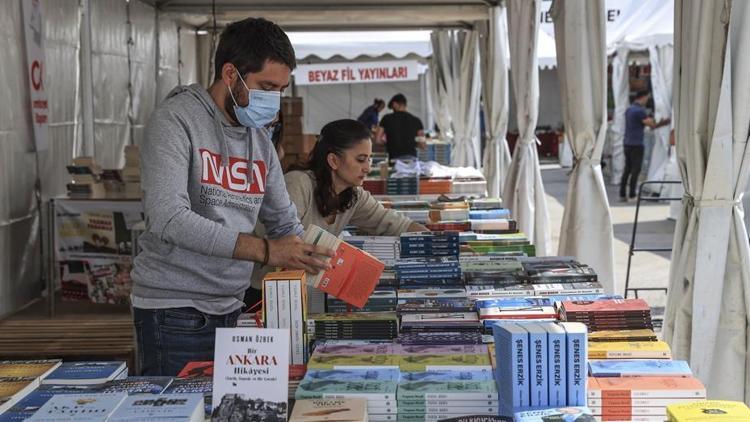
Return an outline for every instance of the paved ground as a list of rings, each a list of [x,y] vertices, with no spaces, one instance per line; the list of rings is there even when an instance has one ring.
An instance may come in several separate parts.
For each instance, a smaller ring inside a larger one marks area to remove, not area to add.
[[[629,245],[631,239],[636,205],[634,200],[627,203],[619,202],[617,187],[608,185],[607,189],[612,215],[614,238],[615,278],[624,286],[628,256]],[[665,202],[646,202],[641,205],[636,243],[640,247],[671,247],[675,223],[667,218],[669,211],[669,204]],[[544,182],[550,219],[552,250],[556,252],[559,241],[564,202],[567,192],[569,169],[563,169],[555,165],[543,165],[542,174]],[[648,252],[636,252],[632,259],[630,283],[631,287],[666,287],[668,283],[670,256],[669,252],[656,253]],[[641,292],[640,296],[647,300],[652,307],[663,307],[667,296],[661,292]]]

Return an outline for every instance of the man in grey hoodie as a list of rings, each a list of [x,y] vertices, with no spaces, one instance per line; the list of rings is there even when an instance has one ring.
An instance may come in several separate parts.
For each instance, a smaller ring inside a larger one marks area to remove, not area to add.
[[[140,366],[144,375],[176,375],[187,362],[213,360],[215,328],[235,326],[254,265],[281,266],[316,273],[328,265],[314,255],[332,256],[332,251],[305,244],[299,237],[303,230],[287,193],[279,161],[270,138],[269,126],[276,117],[280,106],[280,93],[288,85],[291,71],[296,65],[293,48],[286,34],[276,25],[264,19],[249,18],[229,25],[222,33],[215,56],[215,80],[207,90],[199,85],[175,88],[155,111],[147,128],[142,151],[142,179],[147,229],[140,239],[141,250],[134,263],[132,300]],[[266,237],[262,239],[251,235],[258,219],[266,226]]]

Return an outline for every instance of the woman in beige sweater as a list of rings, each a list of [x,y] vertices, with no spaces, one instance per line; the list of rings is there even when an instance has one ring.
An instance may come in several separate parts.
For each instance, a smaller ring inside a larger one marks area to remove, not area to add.
[[[408,231],[426,231],[427,228],[394,211],[385,208],[366,191],[362,187],[363,182],[370,171],[371,166],[372,144],[369,132],[365,125],[355,120],[345,119],[331,122],[324,126],[308,162],[285,175],[286,186],[292,201],[297,207],[298,217],[305,228],[311,224],[317,225],[338,236],[346,226],[352,225],[371,235],[385,235],[396,236]]]
[[[397,236],[404,232],[417,231],[427,231],[427,228],[394,211],[385,208],[366,191],[362,187],[363,182],[370,170],[372,147],[369,130],[361,123],[355,120],[345,119],[331,122],[325,125],[307,163],[285,174],[286,186],[292,202],[296,205],[298,217],[305,228],[314,224],[338,236],[346,226],[352,225],[371,235],[384,235]],[[252,307],[260,298],[261,279],[271,269],[255,267],[252,276],[252,285],[245,297],[245,304]],[[256,228],[256,235],[262,236],[264,231],[259,224]]]

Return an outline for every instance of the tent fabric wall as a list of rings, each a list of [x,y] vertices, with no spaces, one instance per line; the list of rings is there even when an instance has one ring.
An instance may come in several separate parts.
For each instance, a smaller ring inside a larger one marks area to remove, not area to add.
[[[559,255],[575,256],[595,269],[607,293],[611,294],[622,291],[615,281],[613,267],[613,235],[612,222],[600,163],[606,132],[606,57],[604,23],[604,0],[555,0],[551,13],[553,17],[565,128],[575,159],[570,175],[560,237]]]
[[[0,317],[13,312],[39,295],[43,287],[41,282],[42,268],[40,257],[40,221],[35,198],[35,183],[38,173],[43,201],[64,194],[69,177],[65,167],[73,157],[83,154],[81,90],[81,8],[78,0],[42,0],[44,37],[45,71],[44,83],[49,105],[49,149],[35,153],[31,124],[21,1],[0,0],[4,12],[0,17],[0,47],[5,53],[0,72],[0,90],[8,96],[0,113]],[[130,1],[133,42],[131,48],[134,112],[132,122],[128,120],[127,4],[125,0],[92,0],[92,37],[95,107],[96,159],[106,167],[116,167],[122,160],[122,148],[128,142],[131,126],[135,128],[134,135],[138,134],[154,107],[156,95],[155,10],[143,2]],[[161,41],[165,50],[177,50],[176,37]]]
[[[403,93],[407,99],[408,111],[422,120],[423,124],[427,125],[427,105],[423,104],[421,95],[422,79],[426,75],[420,75],[418,81],[347,84],[297,86],[296,91],[298,96],[302,97],[304,110],[303,133],[318,133],[325,124],[333,120],[347,118],[356,119],[364,109],[373,103],[374,98],[383,98],[386,102],[397,93]],[[381,117],[391,111],[386,108]],[[425,130],[430,129],[425,126]]]
[[[511,77],[516,106],[516,117],[519,135],[504,187],[503,198],[507,207],[512,209],[520,230],[526,234],[535,246],[537,255],[543,256],[549,253],[550,234],[548,224],[549,218],[537,149],[537,139],[535,133],[539,108],[539,73],[536,49],[538,30],[538,17],[541,4],[539,0],[509,0],[508,4],[509,18],[510,54],[512,68]]]
[[[509,52],[508,41],[507,12],[505,6],[496,6],[491,9],[489,23],[482,22],[480,26],[480,38],[482,66],[482,77],[483,99],[487,142],[485,146],[483,161],[483,169],[487,182],[488,196],[493,197],[500,197],[511,160],[509,148],[506,138],[508,123],[509,98],[508,69],[508,56]]]
[[[651,81],[654,106],[654,118],[658,122],[664,119],[672,119],[672,90],[673,68],[673,45],[667,45],[663,46],[649,46],[649,54],[652,71]],[[669,137],[670,133],[670,124],[653,130],[654,142],[646,180],[677,180],[668,178],[668,170],[670,155]],[[651,190],[660,194],[668,192],[668,186],[663,185]]]
[[[628,59],[629,49],[626,47],[621,47],[616,50],[616,53],[612,61],[612,87],[614,102],[614,113],[612,123],[610,126],[611,154],[611,174],[610,183],[613,185],[619,185],[623,174],[625,163],[624,151],[625,117],[625,112],[629,104],[629,64]]]
[[[748,402],[750,398],[750,363],[747,349],[750,287],[750,247],[743,219],[744,213],[742,199],[750,178],[750,148],[747,141],[750,128],[750,60],[745,53],[750,46],[750,8],[747,2],[680,0],[675,5],[675,111],[678,160],[685,190],[682,212],[676,225],[663,337],[670,343],[675,358],[688,360],[696,376],[704,382],[709,397]]]
[[[438,102],[444,102],[449,112],[453,136],[452,165],[459,167],[479,167],[481,163],[479,135],[476,123],[479,117],[481,82],[478,35],[476,31],[439,30],[432,33],[433,51],[433,69],[437,86]]]
[[[180,80],[180,56],[185,51],[181,48],[175,48],[180,41],[178,38],[181,34],[178,30],[178,23],[163,14],[157,14],[158,24],[158,36],[156,40],[158,44],[158,66],[156,74],[156,91],[155,103],[159,104],[173,88],[179,84]]]

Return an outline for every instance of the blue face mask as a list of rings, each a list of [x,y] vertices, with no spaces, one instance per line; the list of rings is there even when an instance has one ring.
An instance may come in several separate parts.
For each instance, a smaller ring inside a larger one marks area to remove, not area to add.
[[[248,105],[244,107],[240,107],[236,101],[230,89],[229,88],[230,95],[234,103],[234,110],[236,118],[241,125],[251,128],[262,128],[268,125],[276,118],[280,108],[280,103],[281,93],[277,91],[252,90],[248,88],[241,76],[240,79],[247,90],[249,99]]]

